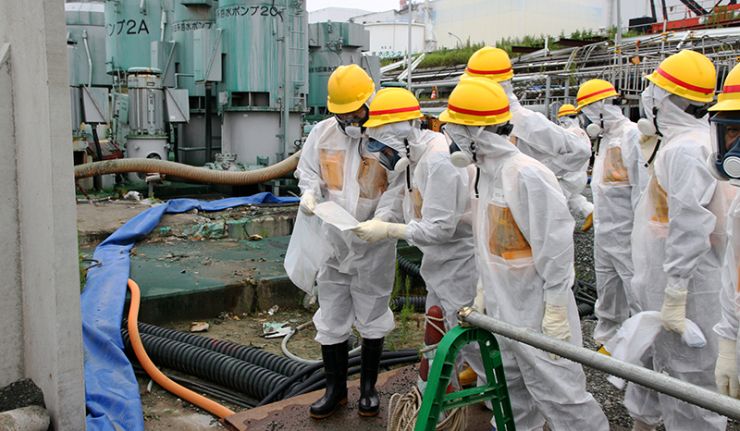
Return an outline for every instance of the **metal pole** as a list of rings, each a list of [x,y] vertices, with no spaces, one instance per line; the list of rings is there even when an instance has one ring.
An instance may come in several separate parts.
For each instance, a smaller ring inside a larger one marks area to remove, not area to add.
[[[551,120],[550,103],[551,105],[551,76],[547,74],[546,79],[546,87],[545,106],[547,114],[547,118]]]
[[[407,87],[409,91],[412,91],[411,88],[412,79],[411,74],[411,66],[412,62],[411,58],[412,38],[412,0],[409,0],[408,3],[409,10],[408,15],[408,32],[407,65],[407,69],[408,73],[407,80]]]
[[[205,153],[205,162],[209,164],[212,160],[212,125],[211,92],[212,85],[210,82],[206,82],[205,87]]]
[[[731,418],[740,421],[740,400],[735,399],[654,371],[613,358],[609,356],[544,335],[531,329],[515,326],[474,311],[465,311],[459,314],[460,319],[464,322],[560,356],[613,375]]]
[[[454,37],[459,41],[459,45],[456,45],[456,49],[461,48],[462,48],[462,44],[463,46],[461,39],[456,35],[450,32],[448,32],[448,34]]]
[[[282,148],[283,146],[282,159],[287,158],[288,154],[289,113],[290,88],[290,37],[291,27],[290,20],[291,16],[289,6],[287,4],[285,9],[286,15],[284,23],[284,33],[283,37],[284,45],[284,68],[283,99],[282,122]]]

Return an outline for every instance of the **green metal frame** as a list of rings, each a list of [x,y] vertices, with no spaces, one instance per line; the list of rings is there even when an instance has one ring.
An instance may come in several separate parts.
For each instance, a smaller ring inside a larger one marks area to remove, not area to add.
[[[474,404],[482,401],[491,400],[496,423],[496,429],[500,431],[515,431],[515,425],[506,383],[501,355],[497,341],[491,332],[476,327],[468,328],[457,326],[448,332],[443,338],[437,347],[424,396],[415,427],[415,431],[435,431],[440,412]],[[454,370],[456,356],[462,347],[471,342],[478,342],[480,349],[487,380],[487,385],[445,394],[451,374]]]

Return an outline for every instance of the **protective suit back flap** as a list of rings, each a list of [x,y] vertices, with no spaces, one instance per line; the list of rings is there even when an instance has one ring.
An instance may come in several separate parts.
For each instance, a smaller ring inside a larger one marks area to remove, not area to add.
[[[642,361],[644,354],[653,343],[659,332],[663,329],[659,311],[645,311],[633,316],[624,322],[616,335],[608,341],[604,347],[613,357],[636,365],[647,366]],[[706,346],[706,338],[697,324],[686,318],[686,330],[681,336],[681,340],[685,345],[695,348],[700,348]],[[623,379],[612,376],[607,379],[618,388],[622,389],[625,383]]]
[[[326,242],[321,233],[320,219],[315,216],[307,216],[299,211],[297,215],[292,235],[285,255],[284,268],[291,281],[303,291],[312,294],[314,289],[316,277],[321,266],[330,256],[332,249],[330,244]],[[306,253],[306,249],[312,252]]]

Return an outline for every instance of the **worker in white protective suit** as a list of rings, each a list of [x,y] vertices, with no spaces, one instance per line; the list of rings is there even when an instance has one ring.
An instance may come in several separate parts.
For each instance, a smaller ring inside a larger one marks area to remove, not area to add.
[[[654,171],[636,209],[632,240],[635,271],[633,285],[642,311],[660,311],[664,330],[658,334],[652,347],[652,369],[710,390],[717,390],[713,373],[717,356],[717,338],[711,329],[719,320],[722,257],[726,246],[726,217],[734,192],[729,184],[715,179],[705,163],[712,152],[706,108],[713,99],[716,77],[715,68],[710,60],[697,52],[684,50],[665,59],[654,73],[645,77],[651,82],[641,95],[644,111],[663,139],[656,157]],[[634,430],[653,430],[662,418],[667,430],[725,430],[726,418],[687,403],[630,383],[627,388],[624,404],[635,421]],[[708,342],[704,348],[691,348],[682,343],[680,334],[684,332],[686,318],[698,324]]]
[[[468,188],[469,174],[467,168],[457,168],[451,162],[447,142],[442,134],[420,128],[421,113],[419,103],[411,92],[399,87],[380,90],[370,105],[370,118],[365,124],[369,138],[367,147],[369,151],[378,153],[381,164],[387,169],[403,175],[406,179],[403,209],[405,224],[373,220],[361,223],[354,231],[361,238],[372,243],[388,237],[405,240],[410,244],[419,248],[424,255],[419,270],[427,289],[426,309],[436,305],[442,309],[446,320],[446,331],[457,325],[457,313],[460,308],[473,305],[478,279],[472,230]],[[473,343],[465,346],[458,358],[458,365],[465,359],[477,374],[484,373],[479,348]],[[461,386],[471,382],[464,382],[461,376]]]
[[[594,339],[604,354],[603,347],[615,334],[625,320],[641,311],[631,285],[634,272],[631,237],[634,220],[634,210],[647,185],[648,177],[646,164],[639,144],[640,132],[635,124],[623,115],[621,107],[616,104],[618,95],[612,84],[599,78],[582,83],[577,94],[578,110],[592,122],[588,127],[597,141],[591,185],[594,203],[594,263],[598,298],[595,305],[595,312],[598,322],[594,330]]]
[[[573,234],[574,222],[555,175],[540,162],[522,153],[509,139],[512,116],[506,94],[500,86],[488,79],[470,78],[460,82],[450,95],[447,109],[439,118],[444,122],[452,159],[476,164],[479,177],[471,181],[473,228],[476,241],[476,257],[484,292],[486,314],[497,319],[533,330],[580,346],[582,341],[579,317],[571,287],[574,281],[574,251]],[[554,430],[609,430],[608,421],[595,400],[585,389],[586,380],[582,367],[575,363],[510,339],[498,337],[515,424],[518,430],[540,430],[546,422]]]
[[[587,171],[591,160],[587,160],[579,171],[567,172],[562,175],[558,179],[571,211],[579,214],[586,219],[581,229],[582,231],[586,231],[593,226],[593,204],[586,199],[581,193],[588,183],[588,176]],[[578,136],[589,146],[591,146],[591,140],[584,130],[580,126],[577,116],[577,109],[571,104],[564,104],[559,108],[556,122],[562,127]]]
[[[580,172],[591,157],[591,146],[580,137],[573,133],[555,124],[542,114],[531,110],[521,105],[513,90],[513,86],[511,80],[514,76],[508,54],[502,49],[491,47],[484,47],[477,51],[470,57],[464,76],[469,77],[481,77],[490,79],[500,84],[506,92],[510,105],[510,109],[513,116],[511,123],[515,126],[510,138],[521,152],[539,161],[551,170],[558,178],[569,172]]]
[[[386,239],[370,244],[348,231],[343,232],[326,222],[322,227],[322,233],[334,250],[319,271],[316,279],[320,306],[313,319],[317,330],[316,341],[321,342],[327,387],[325,396],[311,406],[310,413],[313,418],[325,418],[347,401],[347,341],[354,325],[362,337],[361,394],[358,411],[361,416],[377,416],[379,406],[374,387],[377,377],[384,337],[395,328],[394,317],[389,305],[394,279],[396,239]],[[317,202],[323,200],[335,202],[360,221],[375,219],[393,221],[400,219],[403,179],[400,175],[390,174],[380,165],[377,157],[365,150],[366,136],[363,124],[368,119],[368,106],[375,90],[373,80],[357,65],[338,67],[330,77],[328,84],[328,109],[335,115],[319,123],[312,129],[304,145],[297,170],[301,192],[300,211],[311,216]],[[306,253],[315,252],[314,244],[305,244]]]
[[[738,276],[740,271],[740,195],[737,195],[731,205],[728,216],[728,244],[722,268],[722,289],[720,295],[720,301],[722,308],[722,318],[713,329],[718,336],[718,355],[715,368],[715,380],[720,393],[740,399],[740,382],[738,381],[737,342],[740,329],[739,319],[740,315],[740,293]],[[725,80],[722,93],[718,98],[718,103],[708,110],[716,113],[711,119],[711,136],[714,152],[708,161],[709,170],[720,180],[725,181],[736,187],[740,186],[740,66],[735,66]]]

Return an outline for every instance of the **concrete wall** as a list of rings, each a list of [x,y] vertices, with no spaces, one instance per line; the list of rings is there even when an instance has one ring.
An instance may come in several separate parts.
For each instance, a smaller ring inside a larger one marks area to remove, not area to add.
[[[0,177],[4,191],[0,199],[0,274],[0,314],[4,320],[0,336],[0,387],[24,377],[31,378],[42,390],[55,430],[85,430],[84,387],[77,252],[76,215],[74,188],[70,107],[65,37],[64,1],[59,0],[0,1],[0,50],[9,43],[9,50],[0,69]]]

